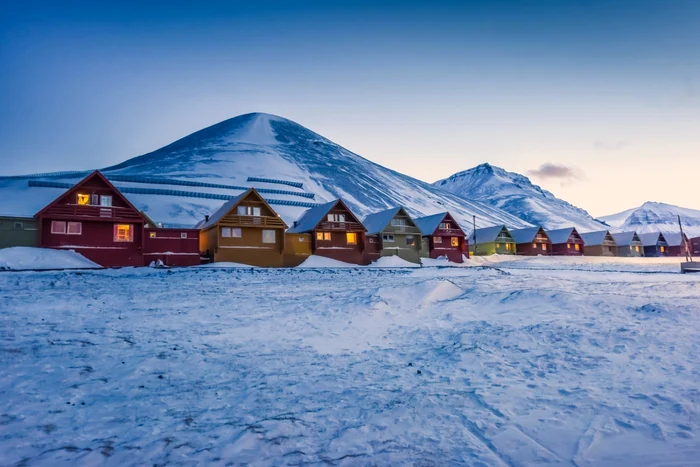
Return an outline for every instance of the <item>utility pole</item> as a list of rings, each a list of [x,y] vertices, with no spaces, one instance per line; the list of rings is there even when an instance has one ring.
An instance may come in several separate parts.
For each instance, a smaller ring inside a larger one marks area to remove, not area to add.
[[[682,226],[680,215],[678,215],[678,221],[680,230],[681,238],[681,243],[685,248],[685,253],[686,261],[693,261],[689,246],[683,231]]]

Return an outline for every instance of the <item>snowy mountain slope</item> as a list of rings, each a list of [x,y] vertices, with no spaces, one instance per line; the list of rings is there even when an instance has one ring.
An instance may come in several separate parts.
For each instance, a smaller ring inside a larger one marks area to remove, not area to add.
[[[467,228],[471,225],[472,215],[476,215],[478,228],[499,223],[512,227],[527,227],[528,223],[500,209],[478,202],[467,200],[426,183],[371,162],[290,120],[267,114],[256,113],[238,116],[194,133],[156,151],[130,159],[120,164],[102,169],[107,177],[123,177],[113,183],[118,187],[144,187],[161,190],[186,190],[191,193],[212,194],[234,196],[249,186],[285,191],[284,194],[262,194],[267,199],[274,199],[289,203],[323,203],[341,196],[360,218],[374,212],[398,205],[404,205],[412,216],[419,216],[448,211]],[[134,204],[159,222],[191,226],[220,206],[224,201],[166,194],[127,194]],[[27,187],[28,181],[40,182],[58,180],[63,183],[75,182],[84,176],[78,173],[0,179],[0,212],[32,215],[61,192],[59,188]],[[272,205],[290,226],[307,207],[282,205]],[[145,177],[171,180],[172,184],[125,181],[124,177]],[[233,189],[177,185],[182,183],[230,185],[239,188]],[[279,183],[274,180],[302,183],[304,188]],[[268,182],[248,181],[249,177],[272,180]],[[303,197],[311,193],[312,199]]]
[[[642,206],[599,218],[611,226],[613,231],[629,231],[633,230],[641,233],[660,232],[679,233],[677,215],[681,216],[684,231],[689,238],[700,236],[700,210],[696,210],[658,202],[645,202]]]
[[[455,174],[445,179],[437,181],[432,185],[468,199],[480,201],[504,210],[531,224],[541,225],[548,229],[553,229],[573,226],[582,231],[592,231],[604,229],[604,225],[593,218],[588,212],[554,196],[551,192],[545,190],[534,184],[526,177],[489,164],[482,164],[476,167]]]

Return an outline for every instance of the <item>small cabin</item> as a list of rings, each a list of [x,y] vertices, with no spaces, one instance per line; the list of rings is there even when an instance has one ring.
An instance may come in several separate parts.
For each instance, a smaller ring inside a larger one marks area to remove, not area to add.
[[[95,171],[79,182],[35,215],[38,231],[39,246],[45,248],[74,250],[88,259],[104,267],[143,266],[143,228],[145,220],[138,210],[99,171]]]
[[[497,254],[508,255],[512,255],[516,254],[516,245],[514,240],[507,228],[503,225],[495,226],[477,229],[472,232],[468,239],[469,248],[472,255],[484,256]]]
[[[28,247],[34,247],[38,246],[37,222],[33,217],[11,216],[0,216],[0,249],[4,248],[21,246]]]
[[[294,236],[300,238],[310,238],[310,245],[312,254],[326,257],[351,264],[369,264],[369,258],[365,255],[366,243],[366,230],[364,226],[341,199],[337,199],[328,203],[309,209],[301,216],[287,232],[287,237]]]
[[[366,250],[366,254],[369,260],[374,261],[382,256],[397,256],[409,262],[420,263],[421,239],[422,235],[421,231],[403,207],[396,207],[369,215],[363,220],[363,224],[367,230],[367,236],[368,242]]]
[[[617,245],[613,237],[608,230],[601,231],[582,233],[581,236],[584,242],[586,256],[605,256],[610,257],[617,256]]]
[[[688,238],[684,233],[682,237],[680,232],[676,232],[672,233],[665,233],[664,237],[667,244],[667,256],[672,256],[681,257],[686,256],[687,252],[686,245],[690,246],[690,242]]]
[[[439,258],[444,257],[453,262],[462,264],[464,255],[469,255],[468,242],[465,233],[454,219],[449,212],[445,212],[433,215],[415,219],[415,224],[422,233],[422,243],[420,253],[420,257]]]
[[[218,210],[195,226],[199,231],[199,251],[201,256],[212,262],[230,262],[262,267],[283,267],[286,224],[253,187],[223,204]]]
[[[663,234],[659,232],[654,232],[652,233],[647,233],[639,234],[639,238],[643,245],[645,257],[663,257],[668,256],[668,245]]]
[[[611,234],[616,244],[617,256],[624,257],[644,257],[644,247],[637,233],[633,231],[628,232],[614,233]]]
[[[546,231],[552,243],[552,255],[565,256],[582,256],[584,253],[584,242],[577,230],[573,227]]]
[[[551,247],[552,243],[548,235],[542,227],[534,227],[529,228],[510,230],[510,233],[516,244],[516,254],[527,256],[549,256],[551,253]]]

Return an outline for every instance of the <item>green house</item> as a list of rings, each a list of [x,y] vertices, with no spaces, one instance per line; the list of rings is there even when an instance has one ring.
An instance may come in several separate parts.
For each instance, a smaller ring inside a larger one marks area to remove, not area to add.
[[[37,229],[35,218],[30,217],[8,216],[0,216],[0,248],[4,248],[20,246],[33,247],[38,246]]]
[[[469,247],[471,255],[475,255],[484,256],[497,254],[512,255],[516,255],[516,243],[508,230],[504,225],[496,226],[478,229],[472,232],[469,238]]]

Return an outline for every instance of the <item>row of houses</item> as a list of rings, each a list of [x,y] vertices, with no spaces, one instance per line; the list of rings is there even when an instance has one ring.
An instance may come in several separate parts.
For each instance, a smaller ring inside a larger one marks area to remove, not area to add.
[[[354,264],[368,264],[384,256],[397,256],[409,262],[419,263],[422,258],[443,258],[460,263],[471,255],[508,254],[533,255],[584,255],[621,256],[643,256],[680,255],[661,233],[652,238],[634,233],[611,234],[607,232],[580,234],[573,228],[546,231],[539,227],[509,231],[504,225],[476,230],[468,237],[449,212],[413,219],[402,206],[371,214],[360,221],[341,198],[309,209],[289,227],[253,187],[233,198],[191,228],[162,228],[137,208],[99,172],[94,171],[37,213],[33,218],[0,217],[0,247],[27,246],[74,250],[103,267],[142,266],[160,262],[169,266],[187,266],[210,262],[231,262],[266,267],[292,267],[300,264],[312,254]]]

